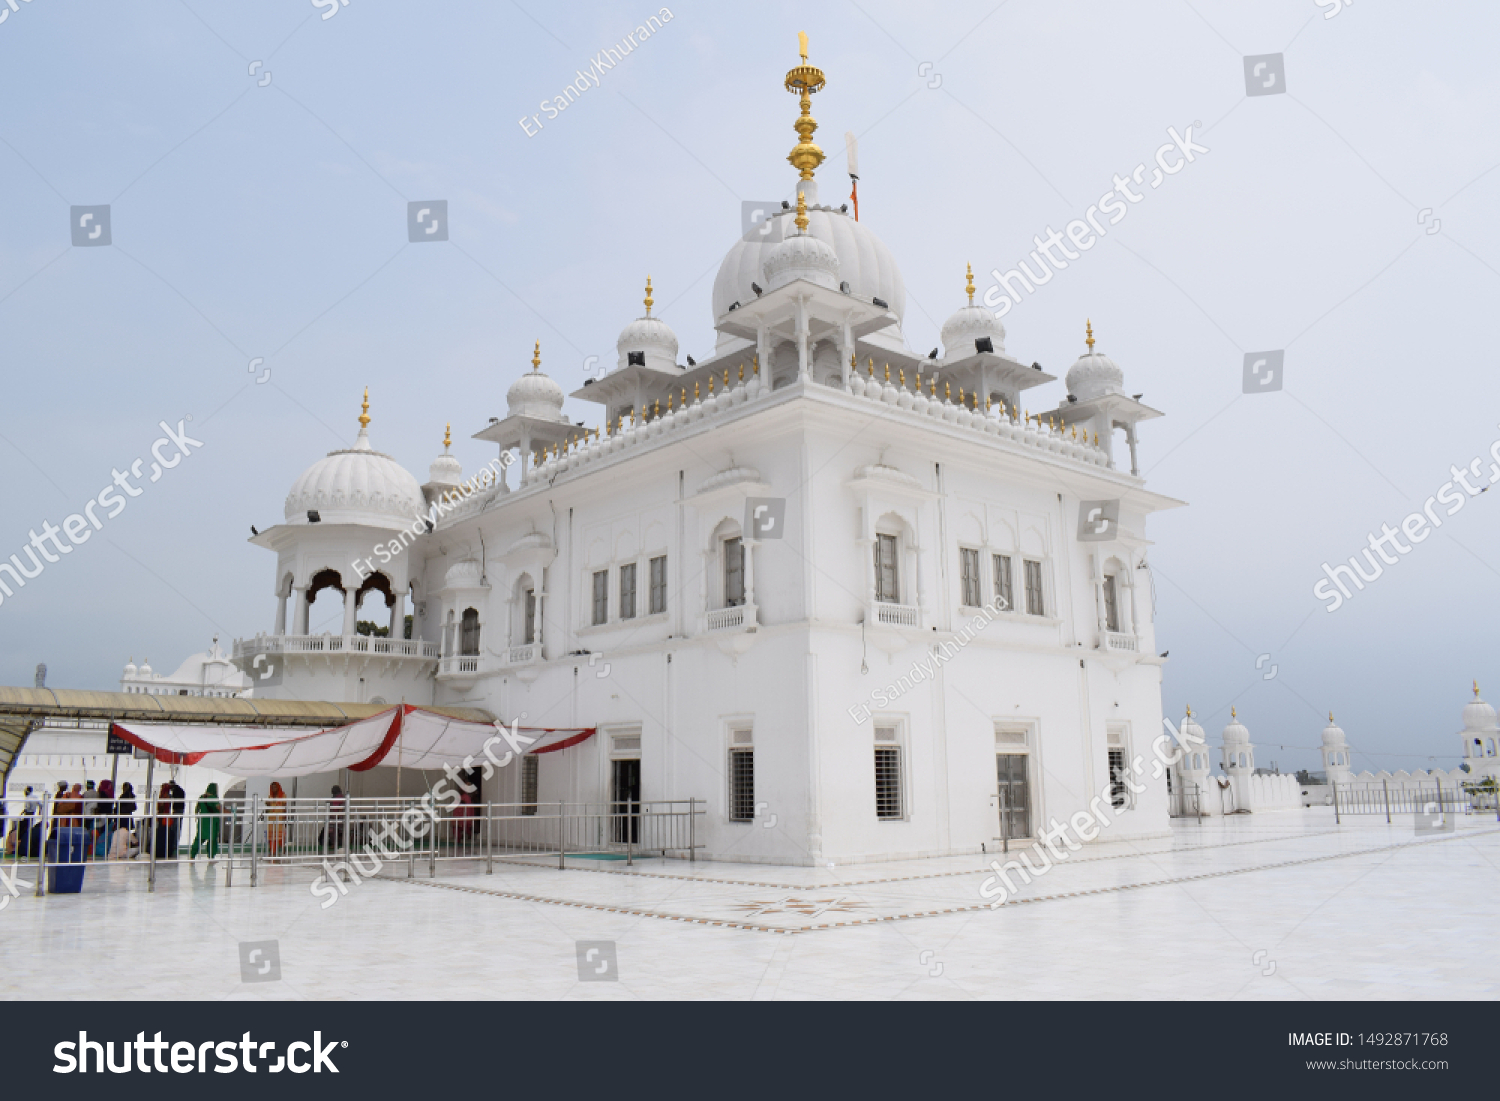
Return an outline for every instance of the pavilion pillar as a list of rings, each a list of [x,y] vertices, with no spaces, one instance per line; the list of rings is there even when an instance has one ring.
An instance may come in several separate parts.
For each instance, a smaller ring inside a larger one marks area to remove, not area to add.
[[[286,633],[286,617],[288,596],[283,593],[278,593],[276,607],[273,634],[280,637]]]
[[[293,586],[292,592],[293,608],[293,635],[308,635],[310,605],[307,596],[307,586]]]
[[[356,634],[357,600],[358,595],[355,590],[346,588],[343,594],[344,598],[343,635],[347,637]]]
[[[799,296],[796,306],[796,336],[798,359],[798,381],[806,380],[809,374],[810,360],[809,336],[807,303],[805,298]]]
[[[406,592],[397,592],[392,603],[390,623],[388,634],[391,639],[398,640],[404,636],[404,623],[406,611]]]

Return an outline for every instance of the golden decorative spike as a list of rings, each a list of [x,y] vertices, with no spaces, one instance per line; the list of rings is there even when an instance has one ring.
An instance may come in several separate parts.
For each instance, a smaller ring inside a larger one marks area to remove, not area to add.
[[[532,361],[533,370],[535,371],[539,370],[540,362],[540,352],[539,354],[540,343],[538,339],[535,344],[534,355]]]
[[[973,280],[972,265],[968,263],[967,268],[967,282],[966,289],[969,305],[972,306],[975,292],[975,288]]]
[[[794,223],[800,232],[805,232],[809,222],[806,213],[806,203],[805,194],[799,189],[797,201],[797,213]]]
[[[668,404],[668,412],[672,412],[674,407],[673,404],[675,396],[669,393]]]
[[[850,366],[852,370],[857,372],[857,355],[851,352],[850,362]]]
[[[743,384],[745,376],[744,375],[744,371],[743,362],[741,361],[738,367],[738,379],[739,383]]]
[[[867,361],[868,369],[868,377],[874,378],[873,357],[868,357]]]
[[[451,447],[451,421],[445,425],[445,431],[444,444],[445,452]]]
[[[905,390],[905,382],[904,369],[899,369],[898,372],[900,389]]]
[[[1330,724],[1334,724],[1334,717],[1332,712],[1330,709],[1329,716],[1329,720]]]
[[[1089,350],[1089,354],[1092,354],[1095,342],[1092,332],[1091,319],[1086,321],[1086,331],[1087,335],[1086,344]]]
[[[695,381],[694,388],[694,399],[696,403],[701,400],[700,385],[698,381]]]
[[[930,382],[930,396],[934,398],[936,397],[936,380],[934,377]]]
[[[1237,718],[1237,710],[1233,705],[1231,709],[1231,714],[1232,720]]]
[[[371,420],[368,414],[369,403],[368,400],[368,387],[365,387],[362,402],[362,412],[358,420],[363,431],[367,427]]]
[[[964,406],[965,404],[964,388],[960,385],[958,393],[959,403],[960,406]]]
[[[723,386],[727,391],[730,387],[730,381],[728,369],[727,368],[723,370]]]
[[[659,399],[657,399],[654,404],[654,414],[657,419],[661,416],[661,408]]]
[[[945,401],[951,403],[952,398],[951,383],[945,382]]]
[[[644,304],[646,309],[646,316],[649,317],[654,304],[654,300],[652,296],[652,286],[651,277],[648,275],[646,282],[646,295],[644,300]]]
[[[752,364],[753,362],[753,372],[757,377],[759,373],[759,368],[758,353],[753,356]]]
[[[685,386],[681,389],[681,403],[685,409],[687,405],[687,392]]]
[[[708,387],[710,396],[713,396],[714,392],[714,387],[715,381],[714,376],[710,373],[708,376]]]
[[[1096,430],[1093,437],[1093,443],[1096,448],[1099,442],[1099,438]]]
[[[1192,717],[1192,710],[1190,705],[1187,704],[1186,713],[1188,717]]]
[[[990,413],[991,409],[991,396],[986,395],[985,402],[985,410],[986,414]]]
[[[810,95],[825,87],[826,79],[822,71],[807,62],[806,32],[799,32],[799,44],[802,63],[788,72],[785,79],[785,90],[800,96],[801,115],[793,125],[800,139],[787,158],[803,180],[812,180],[814,170],[823,162],[823,151],[811,139],[818,125],[810,113]]]
[[[1078,433],[1076,425],[1073,425],[1071,431],[1071,438],[1076,441]]]
[[[890,376],[889,365],[888,362],[884,365],[884,380],[888,385],[890,382]]]
[[[634,429],[637,425],[637,414],[635,408],[631,406],[630,412],[632,427]]]
[[[1475,698],[1478,699],[1479,697],[1479,691],[1476,678],[1473,683],[1473,690]]]

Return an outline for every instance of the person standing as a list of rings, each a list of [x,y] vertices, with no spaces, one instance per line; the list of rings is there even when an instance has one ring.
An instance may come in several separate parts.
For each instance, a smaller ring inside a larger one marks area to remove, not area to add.
[[[197,817],[197,832],[190,851],[190,859],[195,860],[202,846],[205,850],[207,859],[211,861],[216,858],[221,835],[221,821],[222,811],[216,783],[209,783],[203,795],[195,804],[195,813]]]
[[[278,781],[272,781],[267,801],[268,836],[268,855],[273,858],[277,857],[284,845],[285,818],[286,814],[286,798],[284,790]]]
[[[173,778],[167,785],[172,826],[168,836],[168,859],[177,859],[179,842],[186,809],[186,792]]]
[[[120,797],[116,803],[115,835],[111,843],[110,859],[125,859],[131,855],[131,835],[134,829],[134,818],[137,808],[132,784],[128,781],[123,783]],[[123,830],[124,836],[119,836]]]

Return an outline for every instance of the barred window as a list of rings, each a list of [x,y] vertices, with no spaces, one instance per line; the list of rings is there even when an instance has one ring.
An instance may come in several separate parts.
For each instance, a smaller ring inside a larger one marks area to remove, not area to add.
[[[529,753],[521,758],[521,789],[522,815],[533,816],[537,813],[539,768],[539,757]]]
[[[666,612],[667,598],[667,559],[665,555],[650,559],[650,577],[649,614],[657,614]]]
[[[723,540],[725,607],[742,606],[745,602],[744,575],[744,547],[740,536]]]
[[[1030,615],[1041,616],[1045,615],[1045,607],[1042,584],[1042,565],[1040,561],[1027,559],[1024,563],[1024,573],[1026,613]]]
[[[904,806],[901,769],[901,748],[898,742],[898,729],[894,726],[876,726],[875,731],[875,797],[877,820],[900,819],[904,817]]]
[[[979,551],[971,548],[960,548],[962,604],[968,607],[979,607],[981,603],[979,568]]]
[[[474,656],[479,654],[480,628],[479,614],[475,608],[468,608],[463,613],[460,628],[460,655]]]
[[[877,534],[874,547],[876,583],[875,600],[887,603],[899,603],[899,578],[897,564],[897,553],[898,549],[896,536],[887,534]]]
[[[754,769],[754,752],[752,747],[736,745],[730,749],[729,769],[730,785],[730,798],[729,817],[732,822],[751,822],[755,816]]]
[[[607,623],[608,583],[608,570],[601,570],[593,573],[593,595],[592,624],[597,625]]]
[[[534,588],[527,588],[524,592],[524,634],[523,643],[528,644],[534,644],[536,640],[536,597]]]
[[[636,563],[631,563],[620,567],[620,619],[624,620],[634,618],[636,614]]]
[[[994,582],[997,606],[1002,610],[1015,611],[1012,595],[1012,574],[1010,557],[1005,555],[994,555],[993,561]]]
[[[1105,608],[1106,627],[1108,631],[1117,632],[1121,629],[1118,608],[1117,577],[1111,574],[1105,576],[1103,583],[1103,592]]]
[[[1112,808],[1121,809],[1126,805],[1127,797],[1127,790],[1124,782],[1125,768],[1125,752],[1123,748],[1110,747],[1108,751],[1108,761],[1110,784],[1110,796]]]

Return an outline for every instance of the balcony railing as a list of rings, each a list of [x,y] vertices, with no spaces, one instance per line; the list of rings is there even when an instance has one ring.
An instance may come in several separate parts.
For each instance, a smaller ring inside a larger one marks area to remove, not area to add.
[[[478,655],[456,655],[447,657],[441,659],[437,672],[438,676],[462,674],[473,674],[478,672],[479,660]]]
[[[915,628],[919,626],[919,610],[918,606],[904,605],[877,601],[874,605],[876,622],[882,625]]]
[[[258,653],[364,653],[423,659],[434,659],[440,656],[439,645],[433,642],[360,635],[349,636],[325,634],[321,635],[266,635],[235,641],[233,651],[235,657],[253,656]]]
[[[757,625],[756,610],[753,605],[741,605],[711,610],[707,614],[707,632],[719,631],[752,628]]]
[[[1105,648],[1112,651],[1127,652],[1133,653],[1139,651],[1139,642],[1136,636],[1118,632],[1106,631],[1104,635],[1105,643]]]
[[[510,647],[508,654],[508,661],[511,665],[528,663],[538,659],[538,646],[533,643]]]

